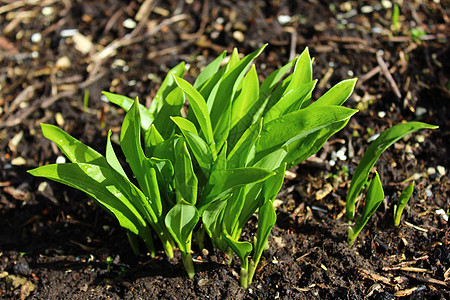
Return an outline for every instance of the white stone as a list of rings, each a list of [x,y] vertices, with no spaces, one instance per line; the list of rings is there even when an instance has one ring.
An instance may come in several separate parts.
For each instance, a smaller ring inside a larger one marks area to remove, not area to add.
[[[31,41],[34,43],[39,43],[42,39],[42,34],[38,32],[37,33],[33,33],[31,36]]]

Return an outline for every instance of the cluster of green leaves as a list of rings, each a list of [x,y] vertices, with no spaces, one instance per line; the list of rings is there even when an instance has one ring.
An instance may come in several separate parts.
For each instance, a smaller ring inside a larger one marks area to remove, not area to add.
[[[392,127],[383,132],[368,148],[365,153],[353,175],[351,183],[348,192],[346,202],[346,212],[349,220],[353,220],[355,216],[356,206],[356,199],[367,182],[371,170],[382,153],[389,147],[400,139],[420,129],[435,129],[439,127],[420,122],[406,122]],[[362,215],[356,221],[354,225],[349,227],[348,238],[348,243],[351,247],[358,235],[384,199],[384,191],[378,174],[375,170],[375,176],[371,181],[370,185],[366,194],[366,200]],[[414,182],[404,189],[394,210],[394,220],[397,227],[399,225],[402,212],[412,194],[414,187]]]
[[[311,95],[317,81],[312,79],[312,61],[307,48],[300,56],[273,72],[260,84],[253,60],[263,51],[264,47],[242,58],[235,49],[225,65],[225,52],[205,67],[192,85],[182,78],[185,72],[185,64],[181,63],[172,69],[162,84],[149,108],[128,97],[104,92],[107,98],[127,111],[121,130],[120,145],[136,180],[130,178],[121,166],[111,143],[111,131],[108,135],[105,157],[55,126],[42,124],[43,135],[54,142],[73,163],[48,165],[29,171],[32,175],[45,177],[84,191],[106,210],[116,217],[122,227],[126,228],[133,250],[139,252],[138,236],[144,241],[151,254],[155,255],[152,230],[158,236],[168,256],[172,258],[175,245],[180,249],[185,267],[190,277],[194,276],[191,248],[193,233],[201,243],[206,232],[214,247],[238,256],[241,262],[241,285],[246,287],[250,284],[276,218],[273,202],[283,183],[285,170],[299,163],[317,152],[332,135],[343,128],[356,111],[342,106],[354,89],[356,79],[345,80],[337,84],[315,102],[311,103]],[[257,233],[252,243],[240,239],[243,228],[256,212],[258,217]],[[183,114],[186,98],[190,104],[188,112]]]

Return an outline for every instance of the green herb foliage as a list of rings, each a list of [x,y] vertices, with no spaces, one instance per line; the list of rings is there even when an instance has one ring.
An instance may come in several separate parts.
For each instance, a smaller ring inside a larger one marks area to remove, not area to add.
[[[205,231],[215,247],[228,252],[231,258],[235,252],[241,261],[241,285],[247,287],[251,282],[276,219],[273,201],[282,186],[286,169],[294,166],[317,152],[330,137],[345,126],[356,111],[342,106],[354,89],[356,79],[343,80],[313,103],[311,97],[316,81],[312,79],[312,60],[307,49],[297,58],[271,73],[261,84],[253,61],[264,51],[264,47],[240,59],[236,49],[226,64],[222,64],[226,55],[225,51],[203,70],[192,85],[184,79],[185,64],[181,63],[172,69],[163,82],[149,108],[128,97],[104,92],[109,101],[127,110],[120,134],[120,144],[133,175],[128,177],[116,156],[111,141],[111,132],[108,137],[105,157],[53,125],[41,124],[44,136],[55,142],[72,163],[48,165],[29,171],[33,175],[49,178],[85,192],[118,220],[119,224],[127,230],[130,243],[136,254],[140,251],[138,237],[144,241],[150,254],[155,256],[154,235],[160,240],[167,255],[172,258],[174,246],[178,246],[189,277],[194,277],[194,266],[191,254],[193,231],[199,229],[195,234],[195,239],[202,242]],[[256,212],[258,217],[258,228],[253,243],[240,240],[242,229]],[[190,106],[186,117],[181,113],[186,100]]]
[[[414,182],[415,184],[414,180],[413,182],[404,188],[398,200],[398,202],[394,207],[394,222],[396,226],[399,226],[400,224],[401,217],[404,209],[408,202],[411,197],[414,190]]]

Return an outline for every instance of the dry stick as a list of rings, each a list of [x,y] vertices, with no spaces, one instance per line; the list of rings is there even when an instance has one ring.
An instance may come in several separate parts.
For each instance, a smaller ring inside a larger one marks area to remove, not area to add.
[[[441,285],[447,287],[449,287],[449,284],[444,281],[438,280],[438,279],[423,277],[425,276],[419,276],[412,274],[406,274],[406,276],[410,277],[422,282],[433,284]]]
[[[377,61],[384,75],[391,85],[394,91],[394,92],[399,99],[401,98],[401,94],[398,87],[389,70],[387,66],[380,53],[378,51],[376,54]]]

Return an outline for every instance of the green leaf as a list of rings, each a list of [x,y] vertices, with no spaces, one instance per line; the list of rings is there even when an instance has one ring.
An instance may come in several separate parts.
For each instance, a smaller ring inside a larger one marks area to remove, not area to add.
[[[259,98],[263,102],[269,97],[273,90],[277,85],[279,82],[285,75],[295,64],[298,58],[295,58],[284,66],[274,71],[265,79],[261,85],[260,89]]]
[[[235,252],[240,259],[241,263],[240,281],[242,286],[247,289],[248,283],[248,257],[251,252],[253,248],[252,244],[248,242],[244,241],[240,241],[234,240],[225,230],[224,239],[228,244],[231,249]]]
[[[200,126],[201,132],[212,151],[214,157],[216,154],[216,148],[214,140],[212,128],[211,121],[206,103],[204,99],[200,93],[195,89],[185,80],[174,75],[173,75],[176,83],[183,91],[188,99],[192,110]]]
[[[193,169],[192,161],[187,148],[186,144],[183,140],[179,140],[176,146],[176,150],[177,154],[176,162],[174,166],[175,178],[175,189],[177,197],[177,203],[183,199],[190,204],[195,205],[197,199],[198,181]]]
[[[199,220],[199,214],[196,208],[192,205],[184,201],[181,201],[174,206],[168,213],[165,219],[165,223],[169,231],[173,237],[177,244],[180,250],[185,253],[189,253],[191,246],[191,240],[192,232]]]
[[[348,239],[348,243],[350,247],[353,244],[357,237],[368,221],[378,208],[381,203],[384,199],[384,193],[381,182],[380,178],[377,172],[375,170],[375,176],[372,180],[367,193],[366,202],[364,208],[363,213],[360,218],[356,221],[355,225],[349,228]]]
[[[156,128],[154,124],[153,123],[145,133],[145,155],[150,158],[153,154],[154,147],[163,142],[164,142],[164,138],[161,135]]]
[[[261,121],[252,125],[245,131],[229,154],[228,156],[227,165],[231,168],[246,167],[249,160],[249,155],[257,140],[260,136],[260,134],[262,127],[262,118]]]
[[[213,160],[213,158],[211,150],[207,143],[199,136],[198,136],[196,128],[194,124],[188,120],[184,118],[180,117],[171,117],[172,120],[180,129],[189,146],[190,149],[202,171],[206,179],[209,177],[210,170]]]
[[[175,130],[175,125],[170,119],[170,117],[175,116],[180,116],[181,112],[180,111],[184,104],[184,96],[182,91],[180,88],[176,87],[169,93],[163,101],[158,113],[157,114],[153,123],[158,131],[161,135],[163,139],[166,139],[173,135]]]
[[[135,103],[126,115],[122,124],[120,142],[122,150],[138,182],[141,189],[148,199],[147,205],[145,205],[146,211],[150,214],[154,214],[160,218],[162,211],[162,206],[155,171],[145,156],[141,145],[139,124],[140,120],[139,108],[137,98]]]
[[[212,172],[208,181],[204,189],[198,204],[197,206],[200,212],[201,213],[212,202],[225,196],[234,190],[247,184],[262,181],[274,175],[275,173],[260,168],[248,167],[246,168],[240,168],[224,170],[217,170]]]
[[[258,224],[254,254],[252,258],[254,263],[255,269],[258,264],[266,243],[267,243],[269,235],[277,219],[275,210],[273,206],[273,202],[270,200],[264,204],[260,207],[258,217]],[[253,275],[250,271],[249,278],[250,284]]]
[[[231,122],[230,127],[233,128],[248,112],[257,100],[259,97],[259,82],[258,77],[255,66],[253,65],[243,80],[242,85],[241,91],[238,97],[234,101],[232,105],[231,116]]]
[[[284,115],[289,112],[297,110],[302,106],[303,102],[310,98],[313,90],[316,84],[317,80],[315,80],[308,83],[300,85],[286,92],[278,102],[270,108],[264,116],[264,122],[265,124],[279,117]]]
[[[90,163],[97,164],[103,166],[109,166],[104,157],[99,153],[90,147],[84,144],[70,135],[65,132],[61,129],[53,125],[41,123],[41,128],[44,136],[54,142],[70,161],[74,163],[80,162],[81,163]]]
[[[184,60],[170,70],[167,76],[166,76],[159,89],[149,108],[149,110],[152,114],[156,116],[159,112],[167,99],[168,96],[177,86],[171,74],[173,74],[179,77],[183,77],[186,69]]]
[[[119,161],[115,153],[111,143],[111,137],[112,133],[110,129],[107,136],[106,156],[106,159],[109,165],[114,168],[117,172],[123,176],[123,177],[128,178]]]
[[[287,154],[284,159],[288,164],[288,169],[302,162],[314,154],[316,154],[323,146],[326,141],[333,135],[347,125],[350,119],[346,119],[332,124],[320,130],[306,136],[290,144],[285,147]]]
[[[53,164],[44,166],[28,171],[31,175],[35,176],[44,177],[80,190],[86,193],[98,202],[103,208],[116,217],[121,226],[140,236],[146,231],[147,226],[143,217],[133,203],[137,203],[135,198],[145,198],[135,186],[109,167],[105,167],[93,164],[83,163],[70,163],[66,164]]]
[[[398,225],[399,227],[402,214],[405,207],[411,197],[414,190],[414,186],[415,182],[413,181],[412,183],[407,186],[403,189],[398,201],[397,205],[394,206],[394,222],[397,227]]]
[[[285,172],[286,168],[286,164],[281,164],[275,171],[275,175],[269,178],[263,182],[257,183],[253,185],[248,185],[245,197],[245,201],[244,206],[240,214],[239,219],[239,223],[238,227],[242,229],[251,217],[256,211],[259,208],[266,202],[270,200],[274,200],[281,188],[284,180]]]
[[[221,251],[226,251],[228,246],[222,241],[222,222],[224,209],[227,204],[227,199],[215,201],[205,209],[202,215],[202,221],[208,234],[210,237],[214,247],[223,250]]]
[[[230,140],[230,147],[234,146],[235,142],[251,125],[255,123],[259,123],[270,96],[273,90],[281,79],[292,67],[297,59],[295,59],[284,66],[272,72],[263,82],[259,90],[259,98],[253,104],[251,108],[246,111],[244,116],[242,116],[236,125],[232,129],[229,134]]]
[[[101,93],[106,96],[109,101],[119,106],[123,109],[128,112],[129,110],[132,106],[134,102],[134,100],[128,97],[108,92],[104,91]],[[145,131],[149,128],[152,123],[154,119],[154,115],[147,108],[141,104],[140,103],[141,122],[141,126]]]
[[[322,106],[318,107],[310,107],[284,115],[266,124],[263,128],[261,133],[261,137],[258,141],[256,149],[256,153],[255,162],[274,151],[297,140],[334,123],[348,119],[358,111],[355,110],[337,106]]]
[[[227,53],[227,51],[223,51],[220,55],[204,68],[202,72],[201,71],[194,83],[193,87],[198,90],[200,90],[205,83],[217,72]]]
[[[245,57],[241,60],[225,74],[223,79],[219,83],[218,92],[212,100],[211,98],[212,103],[210,106],[210,96],[208,100],[208,106],[211,107],[210,116],[217,149],[221,148],[221,147],[227,138],[230,131],[231,115],[231,105],[238,87],[246,72],[255,58],[263,51],[266,46],[265,44],[263,47]]]
[[[307,46],[303,52],[302,52],[297,60],[294,70],[292,78],[285,92],[286,93],[295,88],[300,86],[304,84],[310,83],[312,80],[312,60],[310,56],[308,47]],[[301,108],[304,108],[309,105],[309,101],[305,101],[311,97],[307,97],[303,102]]]
[[[349,97],[352,93],[357,81],[357,77],[356,78],[344,80],[335,85],[322,96],[318,100],[311,104],[312,106],[319,105],[342,105]]]
[[[355,213],[355,201],[363,186],[367,180],[370,171],[382,153],[391,145],[406,135],[421,129],[435,129],[439,127],[419,122],[408,122],[400,124],[388,129],[379,136],[375,141],[370,144],[353,175],[351,183],[348,192],[346,202],[347,217],[353,220]]]

